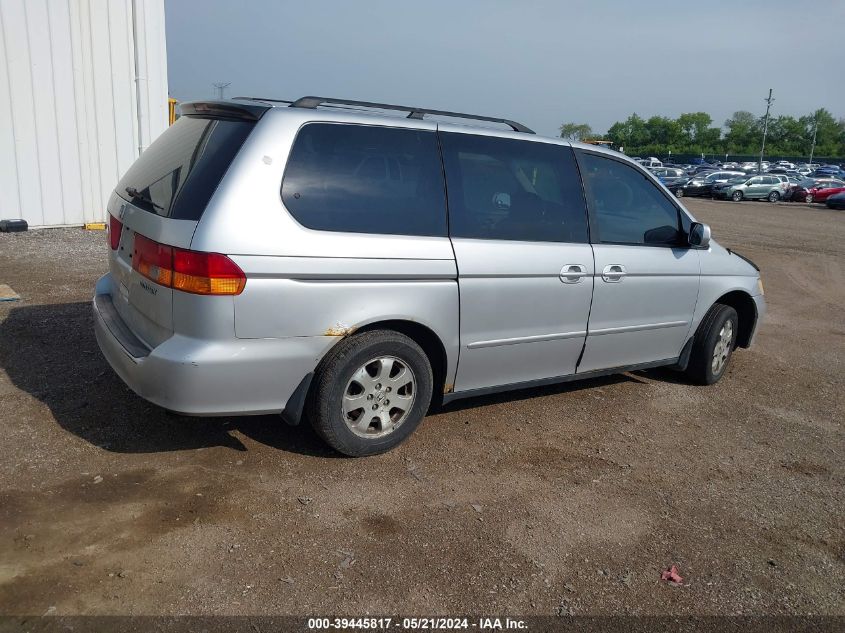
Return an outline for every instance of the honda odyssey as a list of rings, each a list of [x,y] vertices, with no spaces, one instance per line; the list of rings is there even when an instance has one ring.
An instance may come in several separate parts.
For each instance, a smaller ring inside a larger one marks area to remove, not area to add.
[[[712,241],[709,226],[698,222],[648,171],[619,153],[562,139],[541,137],[515,121],[394,105],[307,97],[291,102],[252,98],[183,104],[182,116],[143,153],[119,182],[109,202],[109,272],[97,281],[93,303],[96,334],[102,353],[119,376],[136,394],[172,412],[198,416],[278,414],[290,425],[306,418],[326,442],[343,454],[357,456],[384,452],[408,438],[432,405],[489,393],[659,366],[673,366],[698,384],[713,384],[724,375],[735,347],[750,347],[765,309],[759,271],[750,261]]]

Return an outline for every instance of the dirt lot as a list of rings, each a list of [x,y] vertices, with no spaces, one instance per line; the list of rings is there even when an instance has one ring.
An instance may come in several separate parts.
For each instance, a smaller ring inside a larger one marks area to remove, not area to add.
[[[845,370],[845,214],[805,205],[692,201],[686,203],[699,218],[712,224],[715,238],[753,259],[763,270],[770,313],[754,348],[736,353],[728,376],[712,388],[692,387],[668,371],[651,371],[462,402],[428,418],[409,442],[390,454],[358,460],[340,458],[324,449],[308,428],[288,428],[275,417],[196,420],[173,417],[135,397],[112,372],[97,350],[88,303],[94,281],[105,270],[105,235],[73,229],[0,236],[0,281],[16,288],[23,300],[0,306],[0,408],[4,453],[0,466],[0,614],[445,614],[449,613],[592,614],[845,614]],[[685,586],[673,587],[659,581],[661,569],[678,564]]]

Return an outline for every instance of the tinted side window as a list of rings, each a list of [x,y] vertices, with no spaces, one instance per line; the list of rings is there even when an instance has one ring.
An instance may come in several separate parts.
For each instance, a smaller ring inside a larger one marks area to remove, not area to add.
[[[359,125],[313,123],[305,125],[299,132],[289,156],[281,192],[285,206],[298,222],[310,229],[346,232],[430,236],[447,236],[444,182],[435,132]]]
[[[581,185],[571,148],[564,146],[494,137],[455,133],[440,133],[449,199],[450,232],[453,237],[550,242],[588,242],[588,229],[586,210]]]
[[[588,153],[578,153],[586,191],[598,234],[592,240],[607,243],[656,245],[683,245],[679,211],[653,182],[634,168],[620,161]]]

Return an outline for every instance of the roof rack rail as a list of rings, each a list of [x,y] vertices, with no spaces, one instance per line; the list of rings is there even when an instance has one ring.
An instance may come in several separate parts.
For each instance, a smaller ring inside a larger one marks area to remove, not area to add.
[[[407,118],[416,119],[422,119],[426,115],[442,116],[477,120],[508,125],[515,131],[530,134],[534,134],[533,130],[517,122],[507,119],[447,111],[381,103],[311,96],[307,96],[296,100],[289,107],[305,108],[314,109],[322,105],[340,105],[389,110],[405,111],[409,113]]]
[[[249,96],[238,96],[231,99],[234,100],[239,100],[258,101],[272,103],[281,103],[292,104],[293,102],[289,100],[278,99],[274,98],[269,98]]]

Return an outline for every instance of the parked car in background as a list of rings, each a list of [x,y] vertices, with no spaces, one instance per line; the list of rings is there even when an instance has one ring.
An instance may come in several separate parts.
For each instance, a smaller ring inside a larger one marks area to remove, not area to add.
[[[831,209],[841,210],[845,210],[845,192],[841,192],[832,195],[826,199],[826,203],[827,207]]]
[[[836,166],[821,166],[809,175],[809,177],[818,178],[830,178],[845,179],[845,172]]]
[[[685,183],[688,179],[688,177],[683,169],[662,167],[658,167],[650,170],[665,186],[671,190],[676,186]]]
[[[307,419],[321,438],[342,454],[360,456],[388,451],[412,435],[433,403],[656,366],[675,366],[697,383],[712,384],[724,376],[735,348],[750,346],[766,308],[759,270],[752,262],[712,241],[709,227],[697,221],[649,172],[620,154],[597,146],[538,136],[517,122],[455,113],[447,116],[506,124],[508,131],[425,120],[423,116],[444,112],[308,96],[286,105],[251,99],[181,104],[182,116],[147,148],[121,179],[109,200],[108,272],[97,281],[92,304],[96,339],[108,363],[133,391],[162,408],[189,415],[279,414],[290,425]]]
[[[663,163],[655,157],[648,157],[650,158],[640,159],[638,161],[643,167],[647,168],[662,167]]]
[[[785,174],[774,174],[775,177],[780,181],[781,185],[781,199],[783,199],[787,193],[790,185],[789,177]]]
[[[717,171],[693,177],[686,181],[682,187],[669,187],[678,197],[688,196],[703,197],[711,197],[715,184],[722,184],[736,178],[746,178],[744,173],[736,171]]]
[[[832,179],[818,179],[807,177],[798,182],[789,192],[788,201],[799,202],[806,202],[806,198],[809,190],[815,188],[818,183],[827,182]]]
[[[697,165],[692,168],[687,170],[688,175],[692,176],[709,173],[719,170],[715,165],[707,164],[700,164],[702,165]]]
[[[832,195],[845,191],[845,182],[837,180],[817,183],[815,187],[808,189],[804,199],[808,203],[819,202],[824,202]]]
[[[796,190],[808,179],[800,176],[796,176],[788,175],[788,186],[786,191],[783,197],[783,200],[788,201],[792,201]]]
[[[765,199],[771,202],[778,202],[783,196],[783,184],[776,176],[758,175],[749,178],[748,176],[736,178],[726,183],[717,185],[713,189],[713,197],[719,199],[730,199],[736,201],[747,199]]]

